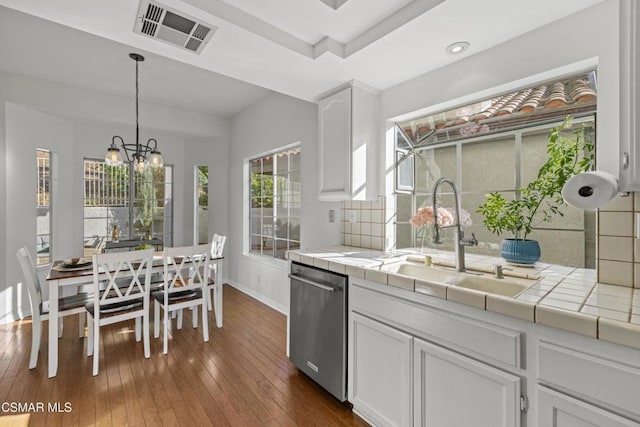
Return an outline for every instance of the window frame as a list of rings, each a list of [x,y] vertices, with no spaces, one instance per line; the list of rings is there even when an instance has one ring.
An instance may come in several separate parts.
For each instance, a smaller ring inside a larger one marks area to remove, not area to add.
[[[165,169],[165,179],[163,184],[165,187],[165,200],[170,200],[170,216],[165,213],[164,218],[170,217],[171,220],[168,228],[164,225],[162,235],[163,245],[172,246],[173,242],[174,228],[174,215],[173,204],[175,167],[171,164],[166,164],[162,167]],[[127,209],[128,228],[126,237],[121,235],[121,239],[133,239],[133,225],[136,218],[136,200],[135,191],[128,190],[123,199],[126,204],[120,207]],[[90,206],[85,205],[87,180],[86,177],[86,162],[93,162],[106,165],[104,159],[84,157],[82,168],[83,191],[82,198],[83,202],[82,206],[83,210],[82,216],[83,220],[83,230],[82,237],[83,241],[92,236],[86,236],[85,223],[88,218],[85,213],[85,209]],[[127,176],[128,189],[134,189],[136,184],[135,168],[131,162],[123,164],[128,168],[128,178]],[[105,241],[111,241],[111,232],[109,228],[109,216],[97,218],[104,219],[107,223]],[[170,185],[170,196],[166,198],[166,186]],[[167,183],[166,170],[170,170],[170,179]],[[171,241],[167,242],[166,235],[171,235]],[[115,205],[105,207],[116,207]],[[96,205],[98,207],[105,205]],[[153,228],[153,222],[151,227]]]
[[[51,264],[54,258],[53,241],[53,154],[51,150],[43,148],[36,148],[36,237],[36,249],[35,253],[36,257],[36,267],[42,267]],[[43,234],[39,232],[38,221],[38,211],[42,208],[48,208],[49,215],[48,226],[48,234]],[[39,256],[38,245],[38,240],[43,236],[48,236],[48,258],[46,262],[40,262],[42,257]],[[42,167],[48,169],[45,180],[41,180],[40,153],[46,153],[46,159],[47,165]],[[48,204],[40,204],[41,186],[42,182],[42,188],[48,199]]]
[[[193,233],[193,240],[194,244],[206,244],[209,240],[209,228],[208,219],[204,228],[200,220],[200,208],[204,208],[208,213],[208,169],[209,169],[208,165],[194,165],[194,213],[193,224],[194,228]],[[200,171],[205,167],[207,171],[207,181],[205,185],[201,185],[200,176]],[[201,195],[207,195],[207,204],[205,205],[200,204],[200,199]],[[205,235],[207,236],[207,241],[203,242],[200,242],[200,237],[201,231],[205,231]]]
[[[290,156],[287,156],[288,162],[286,172],[287,180],[284,182],[289,182],[292,173],[298,173],[297,209],[301,209],[302,203],[302,193],[299,179],[302,168],[301,157],[301,144],[298,142],[288,145],[253,156],[244,159],[244,213],[243,254],[257,259],[273,261],[277,263],[284,263],[286,260],[286,254],[281,257],[276,256],[278,251],[276,241],[287,241],[287,247],[285,251],[299,249],[301,240],[290,239],[288,232],[286,238],[278,237],[277,228],[275,225],[278,219],[283,217],[277,214],[278,209],[277,198],[279,194],[278,190],[277,180],[273,179],[272,207],[273,211],[270,217],[272,221],[271,233],[270,238],[273,243],[270,254],[264,252],[264,250],[256,251],[253,248],[252,239],[256,236],[264,237],[263,228],[261,225],[261,235],[252,234],[252,225],[254,218],[252,214],[252,201],[254,198],[252,192],[252,162],[270,157],[277,159],[273,162],[272,171],[272,176],[282,175],[282,171],[278,172],[278,165],[277,161],[278,155],[287,152],[296,151],[300,154],[299,169],[291,169]],[[288,226],[291,224],[290,218],[297,218],[299,224],[301,221],[301,214],[292,217],[289,206],[286,217]],[[291,242],[297,242],[297,246],[293,247],[289,246]],[[261,193],[260,198],[264,198]],[[301,239],[300,233],[298,236]]]
[[[480,144],[510,137],[513,137],[515,158],[514,167],[515,171],[514,188],[505,188],[489,190],[494,191],[513,193],[515,197],[520,197],[521,180],[523,167],[520,162],[522,146],[522,137],[530,134],[547,132],[551,128],[561,125],[563,120],[559,118],[554,121],[533,124],[529,126],[492,134],[475,136],[442,143],[416,147],[412,153],[416,156],[418,152],[436,150],[440,148],[454,147],[456,151],[456,174],[453,178],[459,192],[460,205],[462,208],[464,197],[477,195],[489,191],[467,190],[459,185],[463,182],[462,169],[462,153],[464,145],[473,144]],[[431,190],[421,191],[415,188],[409,191],[398,189],[396,184],[393,194],[397,208],[397,198],[401,196],[410,197],[410,212],[415,212],[425,198],[431,197]],[[593,123],[594,129],[597,128],[597,112],[593,112],[572,118],[572,126],[586,123]],[[412,227],[410,247],[420,247],[420,242],[418,236],[419,230]],[[534,230],[557,231],[585,231],[577,229],[559,228],[546,226],[534,227]],[[398,226],[410,226],[409,220],[400,220],[396,218],[394,225],[394,233],[396,237],[395,245],[397,246]],[[454,193],[447,186],[438,195],[452,197]],[[474,227],[484,227],[481,223],[466,227],[471,232]],[[415,164],[413,170],[415,183],[418,168]],[[404,151],[396,147],[394,152]],[[393,167],[398,168],[398,162]],[[397,125],[394,132],[398,132]],[[399,138],[396,134],[393,138]],[[598,134],[594,132],[594,137]]]

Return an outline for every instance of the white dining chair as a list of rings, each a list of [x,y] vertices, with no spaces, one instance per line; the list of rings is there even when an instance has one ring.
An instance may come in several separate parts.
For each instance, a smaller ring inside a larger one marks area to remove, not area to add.
[[[136,341],[143,340],[145,358],[150,358],[149,330],[151,273],[153,258],[153,249],[97,254],[93,254],[93,283],[94,291],[93,302],[86,304],[88,328],[88,339],[87,352],[89,356],[93,355],[93,375],[97,376],[99,368],[99,347],[100,327],[128,320],[135,319],[135,329]]]
[[[63,327],[63,318],[68,315],[79,314],[79,336],[84,338],[85,316],[85,304],[90,300],[90,295],[85,293],[64,297],[58,298],[59,312],[58,319],[50,319],[49,315],[47,302],[43,301],[42,294],[41,285],[37,274],[36,267],[30,252],[26,246],[23,246],[17,250],[16,254],[18,261],[23,273],[28,294],[32,316],[32,341],[29,365],[29,369],[34,369],[37,365],[38,355],[41,341],[42,329],[42,324],[45,320],[58,322],[58,337],[62,337]]]
[[[182,327],[181,320],[182,310],[188,308],[192,309],[192,324],[195,329],[198,325],[198,307],[201,307],[203,336],[205,343],[209,340],[208,324],[207,297],[206,287],[209,280],[209,268],[205,268],[210,264],[210,248],[208,244],[203,245],[169,248],[165,248],[163,253],[164,275],[164,289],[151,293],[154,300],[154,337],[158,339],[160,331],[160,312],[163,311],[163,353],[168,354],[168,332],[171,320],[169,313],[178,311],[178,329]]]
[[[222,285],[222,283],[218,283],[214,280],[217,276],[218,262],[211,262],[209,265],[210,272],[209,273],[209,283],[206,290],[212,292],[208,300],[208,310],[211,311],[211,310],[219,289]],[[211,259],[222,257],[226,239],[226,237],[218,234],[213,234],[211,241]],[[220,282],[222,279],[220,276]]]

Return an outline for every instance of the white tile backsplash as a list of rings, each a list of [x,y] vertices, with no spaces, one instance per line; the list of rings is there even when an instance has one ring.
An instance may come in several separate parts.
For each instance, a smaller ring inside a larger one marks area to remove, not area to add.
[[[386,205],[383,197],[376,201],[344,201],[342,205],[342,243],[346,245],[380,250],[384,250],[384,229]],[[356,211],[356,221],[352,223],[350,220],[353,211]]]

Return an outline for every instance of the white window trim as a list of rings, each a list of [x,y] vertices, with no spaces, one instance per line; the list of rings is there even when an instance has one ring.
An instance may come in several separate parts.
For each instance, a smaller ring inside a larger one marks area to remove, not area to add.
[[[36,271],[49,269],[53,263],[54,259],[54,255],[57,251],[54,247],[54,235],[57,235],[58,223],[53,221],[54,211],[54,193],[58,179],[57,170],[57,165],[58,159],[56,154],[49,148],[36,147],[36,157],[38,151],[44,151],[49,153],[49,203],[49,263],[38,264],[37,246],[35,254]],[[37,236],[37,225],[36,227],[36,238]],[[36,210],[38,206],[36,201]]]
[[[249,192],[250,180],[250,161],[254,159],[273,155],[279,152],[301,147],[301,140],[293,143],[260,153],[254,154],[243,159],[243,177],[242,181],[243,189],[243,212],[242,219],[243,223],[242,230],[242,255],[249,257],[253,260],[270,260],[270,263],[264,263],[271,265],[281,263],[287,264],[287,261],[278,259],[272,256],[260,255],[250,252],[250,196]]]

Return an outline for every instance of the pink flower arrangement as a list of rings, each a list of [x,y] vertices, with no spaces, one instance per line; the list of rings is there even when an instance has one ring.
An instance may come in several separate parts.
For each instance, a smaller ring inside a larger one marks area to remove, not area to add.
[[[460,224],[464,226],[467,226],[472,225],[472,221],[471,216],[465,209],[461,209],[460,212]]]
[[[422,227],[428,225],[434,224],[434,214],[432,206],[420,207],[415,214],[411,217],[410,222],[414,227]],[[437,207],[438,221],[438,225],[442,227],[442,226],[451,225],[454,221],[454,217],[448,209],[441,207]]]
[[[414,227],[421,227],[434,224],[434,214],[432,206],[426,206],[418,209],[416,213],[411,217],[410,222]],[[439,207],[437,208],[438,220],[438,225],[441,227],[451,225],[455,223],[455,215],[450,208]],[[465,210],[461,208],[460,217],[460,225],[472,225],[471,215]]]

